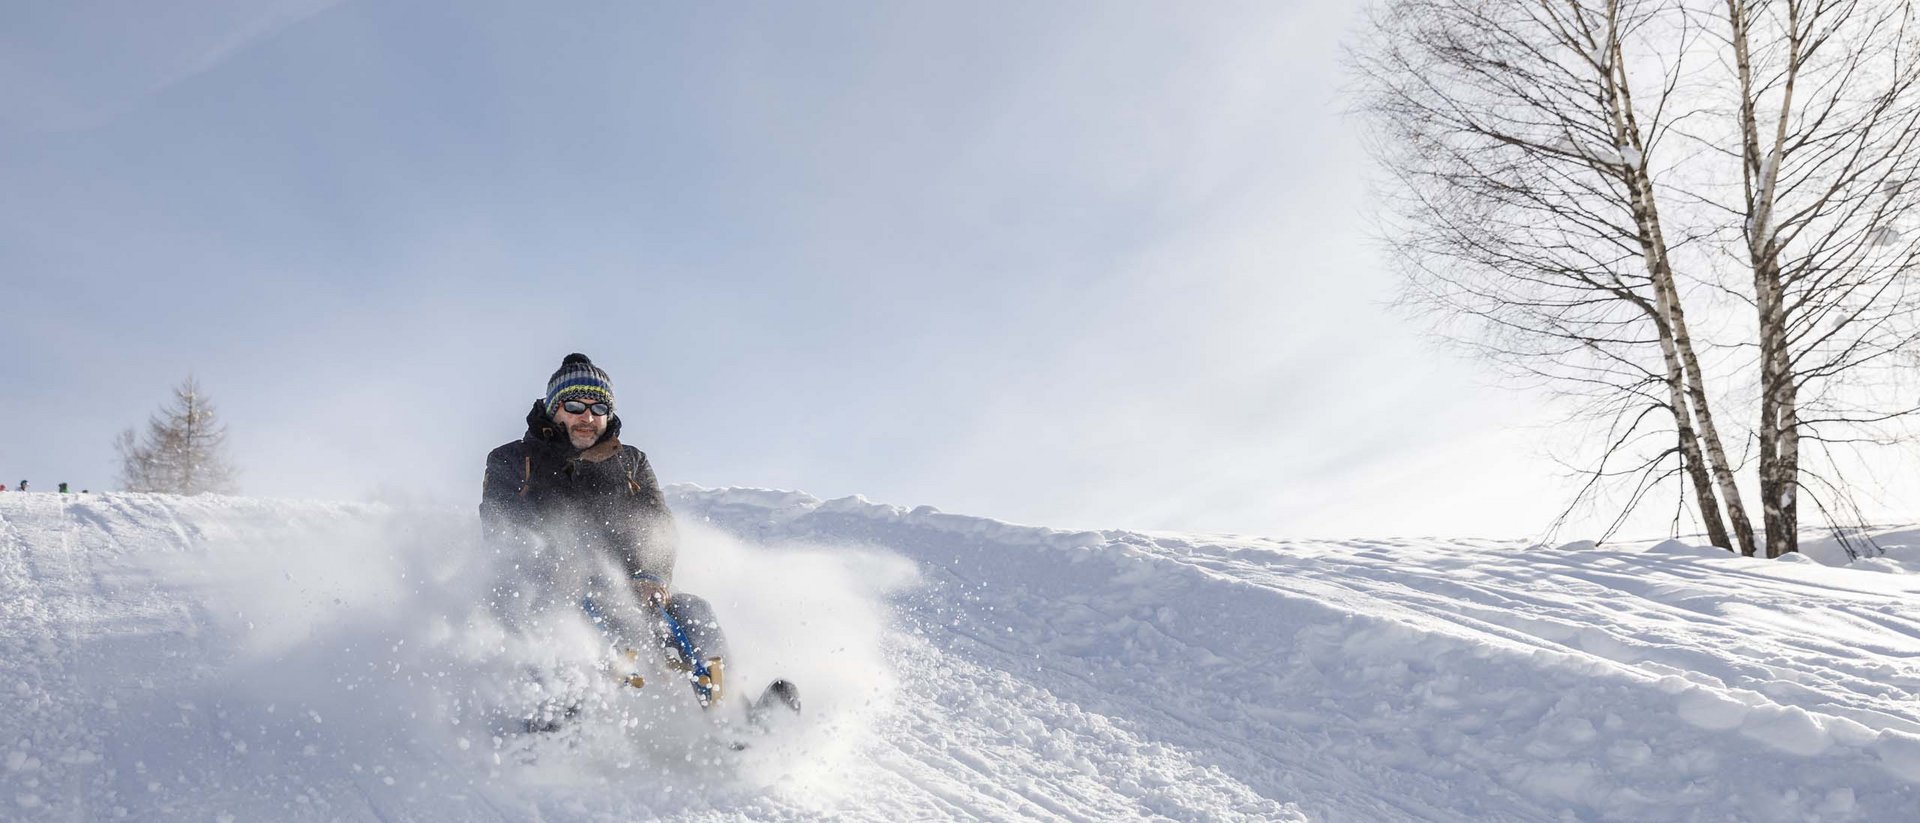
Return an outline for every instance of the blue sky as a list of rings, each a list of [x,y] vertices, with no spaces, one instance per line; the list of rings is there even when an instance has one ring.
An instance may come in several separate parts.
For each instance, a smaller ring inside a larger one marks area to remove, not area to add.
[[[1386,304],[1394,289],[1366,234],[1366,161],[1344,107],[1338,45],[1355,19],[1347,3],[1085,4],[625,4],[234,2],[13,4],[0,20],[0,335],[9,354],[0,360],[0,479],[112,487],[112,434],[140,422],[191,371],[219,402],[248,494],[355,499],[380,495],[468,503],[486,450],[518,435],[524,409],[566,352],[584,351],[612,373],[630,441],[649,452],[666,482],[785,487],[1055,525],[1317,534],[1531,534],[1555,514],[1559,487],[1524,425],[1538,417],[1474,366],[1438,352]]]

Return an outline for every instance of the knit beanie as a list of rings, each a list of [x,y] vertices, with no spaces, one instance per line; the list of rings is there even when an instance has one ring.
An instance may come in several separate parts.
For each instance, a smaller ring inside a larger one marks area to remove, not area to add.
[[[560,368],[549,379],[546,396],[546,410],[550,417],[566,400],[581,399],[591,402],[603,402],[611,406],[615,403],[609,376],[603,370],[593,365],[586,355],[578,353],[566,355]]]

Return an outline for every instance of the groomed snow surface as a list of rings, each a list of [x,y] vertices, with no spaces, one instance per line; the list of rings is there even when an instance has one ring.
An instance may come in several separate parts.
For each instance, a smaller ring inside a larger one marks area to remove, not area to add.
[[[989,820],[1902,821],[1920,819],[1920,534],[1882,534],[1888,555],[1840,569],[1805,559],[1765,562],[1682,545],[1541,547],[1468,540],[1301,541],[1164,533],[1068,532],[798,493],[680,487],[671,496],[683,528],[678,588],[709,597],[731,636],[736,693],[785,674],[803,686],[806,717],[731,753],[678,684],[659,677],[639,691],[614,686],[590,628],[563,619],[535,637],[504,631],[479,601],[512,567],[478,547],[472,510],[143,495],[0,494],[0,820]],[[585,707],[556,733],[514,733],[511,720],[558,693]]]

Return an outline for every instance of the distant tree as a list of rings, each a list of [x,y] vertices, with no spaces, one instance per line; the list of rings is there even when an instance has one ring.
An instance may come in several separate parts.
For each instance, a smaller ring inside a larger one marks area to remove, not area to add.
[[[125,490],[192,495],[207,493],[230,493],[236,490],[233,470],[224,451],[226,431],[209,399],[191,376],[173,389],[173,402],[149,418],[144,438],[138,437],[132,427],[120,433],[113,443],[122,460],[120,481]]]

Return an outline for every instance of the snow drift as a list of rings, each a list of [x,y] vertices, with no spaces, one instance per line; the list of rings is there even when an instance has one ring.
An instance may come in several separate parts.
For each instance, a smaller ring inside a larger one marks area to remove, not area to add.
[[[475,604],[501,565],[477,547],[472,511],[151,495],[0,494],[0,819],[852,819],[1663,820],[1905,820],[1920,803],[1920,544],[1892,534],[1890,555],[1850,568],[1739,559],[1673,542],[1629,548],[1439,540],[1311,541],[1134,532],[1069,532],[799,493],[677,487],[669,495],[685,532],[678,584],[713,600],[734,643],[736,687],[784,674],[803,684],[807,722],[735,756],[700,749],[702,722],[683,712],[640,729],[623,709],[566,737],[499,734],[487,713],[518,697],[528,666],[590,674],[596,649],[587,630],[531,645],[499,630]]]

